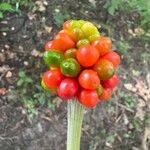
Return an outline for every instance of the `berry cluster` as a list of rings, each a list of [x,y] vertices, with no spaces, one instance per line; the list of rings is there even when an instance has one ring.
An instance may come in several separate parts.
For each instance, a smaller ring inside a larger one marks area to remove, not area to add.
[[[63,25],[63,29],[56,35],[52,41],[48,41],[45,45],[45,51],[43,57],[45,62],[48,66],[49,70],[44,73],[42,77],[42,87],[52,93],[56,94],[64,100],[68,100],[72,98],[76,96],[80,103],[87,107],[93,107],[97,104],[102,100],[108,100],[110,97],[114,88],[118,85],[119,81],[119,77],[115,73],[120,62],[120,56],[116,52],[112,51],[112,43],[110,37],[101,36],[98,30],[91,22],[82,20],[67,20]]]

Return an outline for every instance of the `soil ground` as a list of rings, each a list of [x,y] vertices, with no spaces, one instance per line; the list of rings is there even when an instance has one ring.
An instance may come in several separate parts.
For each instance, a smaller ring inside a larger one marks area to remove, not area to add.
[[[26,87],[26,93],[30,96],[34,95],[37,92],[36,85],[40,85],[39,81],[42,72],[46,71],[46,68],[41,57],[44,43],[52,38],[55,33],[57,33],[63,20],[71,18],[88,20],[93,22],[99,26],[102,33],[111,37],[114,44],[114,49],[118,51],[122,57],[122,63],[118,72],[121,78],[121,82],[118,88],[114,93],[110,101],[100,103],[95,109],[87,109],[85,113],[85,117],[82,130],[81,150],[146,150],[150,149],[150,119],[149,115],[150,111],[150,60],[149,53],[150,43],[149,39],[145,39],[141,33],[135,31],[139,29],[137,22],[140,16],[136,13],[128,14],[122,11],[118,11],[114,16],[109,15],[107,11],[103,6],[106,1],[91,1],[91,2],[84,0],[80,1],[74,0],[69,1],[57,0],[48,0],[46,1],[36,1],[35,6],[31,9],[22,8],[20,14],[12,13],[8,13],[0,23],[0,150],[65,150],[66,146],[66,137],[67,115],[66,104],[64,101],[63,104],[59,98],[53,95],[48,97],[55,105],[55,110],[49,108],[45,105],[41,106],[37,106],[38,114],[34,118],[29,117],[27,109],[21,101],[22,97],[21,94]],[[33,84],[25,87],[17,86],[18,72],[23,71],[33,79]]]

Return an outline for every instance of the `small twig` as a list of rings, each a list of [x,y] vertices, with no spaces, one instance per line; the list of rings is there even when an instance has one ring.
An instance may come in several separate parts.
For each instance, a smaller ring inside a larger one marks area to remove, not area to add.
[[[122,116],[124,112],[124,109],[116,118],[115,124],[116,123],[118,123],[122,117]],[[117,104],[116,106],[118,106]]]
[[[112,101],[113,103],[122,108],[123,108],[128,111],[132,113],[134,113],[134,110],[131,109],[122,104]]]
[[[125,73],[124,74],[128,75],[130,77],[135,81],[138,82],[138,79],[135,78],[123,68],[120,68],[121,71]]]
[[[123,108],[128,111],[132,113],[134,113],[134,110],[131,109],[122,104],[118,102],[118,97],[117,99],[116,93],[114,93],[115,101],[112,101],[113,103],[122,108]]]
[[[148,73],[146,77],[146,79],[149,89],[150,87],[150,73]]]
[[[17,136],[9,137],[4,137],[0,136],[0,140],[3,141],[3,140],[7,140],[11,141],[18,138]]]
[[[148,150],[147,141],[148,138],[150,138],[150,127],[146,127],[144,132],[144,136],[142,142],[142,149],[144,150]]]
[[[51,119],[51,118],[45,116],[41,116],[41,118],[49,122],[53,121]]]

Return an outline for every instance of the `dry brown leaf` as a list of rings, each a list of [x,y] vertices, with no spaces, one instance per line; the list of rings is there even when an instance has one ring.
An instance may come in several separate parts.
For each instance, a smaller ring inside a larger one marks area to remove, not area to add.
[[[8,78],[12,77],[12,73],[13,72],[9,71],[7,72],[5,77]]]
[[[0,88],[0,95],[5,95],[7,91],[6,88]]]
[[[137,36],[139,36],[143,34],[144,34],[144,30],[142,28],[138,27],[139,28],[135,28],[134,31]]]
[[[142,144],[142,146],[143,150],[148,150],[148,143],[147,143],[149,139],[150,142],[150,127],[146,127],[145,130],[143,139]]]
[[[35,14],[37,13],[30,12],[26,15],[28,15],[29,20],[31,20],[35,19],[37,15]]]
[[[123,115],[123,119],[126,126],[129,122],[127,115],[124,113]]]
[[[7,65],[2,65],[4,66],[0,67],[0,73],[5,73],[10,70],[14,70],[12,69]]]
[[[38,51],[35,49],[34,48],[31,52],[31,55],[35,57],[42,57],[42,53]]]
[[[128,90],[134,92],[138,91],[137,90],[131,83],[126,83],[128,84],[124,84],[124,87]]]
[[[52,27],[46,26],[45,25],[45,29],[49,34],[52,30]]]
[[[4,53],[0,53],[0,62],[5,62],[6,58]]]
[[[144,34],[144,30],[142,28],[138,27],[133,30],[131,29],[128,29],[128,34],[129,32],[132,36],[136,37],[134,36],[142,36],[140,35]]]
[[[39,0],[35,2],[36,6],[35,6],[37,11],[44,12],[46,9],[44,5],[43,1]]]

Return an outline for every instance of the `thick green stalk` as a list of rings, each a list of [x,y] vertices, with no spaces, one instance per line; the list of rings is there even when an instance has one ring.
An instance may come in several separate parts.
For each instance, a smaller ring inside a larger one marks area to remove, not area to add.
[[[81,130],[82,124],[84,112],[84,107],[75,99],[71,100],[69,100],[68,103],[68,122],[67,139],[67,150],[80,150],[80,146]]]

